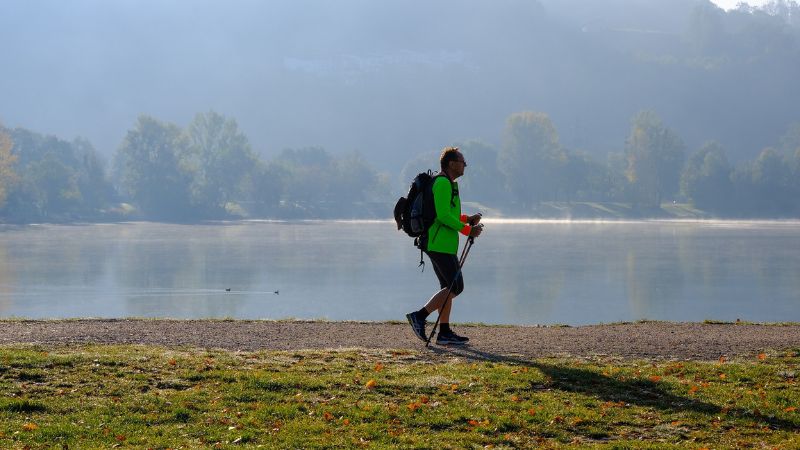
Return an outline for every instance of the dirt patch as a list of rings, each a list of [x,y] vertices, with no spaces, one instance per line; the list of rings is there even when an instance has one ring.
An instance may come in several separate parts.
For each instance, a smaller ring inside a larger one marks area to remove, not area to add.
[[[86,320],[0,321],[0,345],[23,343],[49,345],[102,344],[142,344],[175,347],[219,348],[233,350],[285,350],[359,348],[376,349],[414,349],[429,353],[432,357],[453,356],[481,359],[498,359],[506,357],[536,358],[557,356],[586,357],[602,356],[638,359],[716,360],[721,357],[749,357],[757,354],[800,349],[800,325],[717,324],[652,322],[572,327],[499,326],[455,326],[454,330],[471,338],[470,346],[461,348],[431,345],[428,350],[413,334],[408,323],[352,322],[172,320],[85,319]]]

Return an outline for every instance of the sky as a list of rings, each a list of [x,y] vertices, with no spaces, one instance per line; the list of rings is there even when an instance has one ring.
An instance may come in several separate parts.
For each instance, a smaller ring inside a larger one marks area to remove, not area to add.
[[[746,3],[752,6],[762,6],[771,0],[749,0],[745,1],[739,0],[710,0],[716,4],[723,9],[728,10],[735,8],[740,3]]]
[[[213,110],[236,120],[256,151],[268,159],[287,148],[322,147],[334,153],[359,151],[382,170],[396,170],[416,155],[473,139],[500,146],[506,119],[512,113],[531,110],[545,112],[552,118],[564,146],[601,156],[620,150],[630,129],[630,119],[642,109],[656,110],[666,123],[678,130],[692,149],[711,139],[721,142],[736,160],[748,158],[777,139],[800,111],[786,91],[795,89],[800,62],[771,66],[753,65],[746,70],[698,71],[662,55],[681,56],[688,46],[681,36],[696,0],[506,0],[500,3],[477,0],[384,0],[343,0],[333,3],[322,0],[239,0],[232,3],[219,0],[73,0],[0,0],[0,42],[4,43],[0,67],[0,123],[68,139],[85,136],[102,155],[113,156],[141,113],[185,128],[197,113]],[[713,0],[725,8],[739,0]],[[665,33],[639,33],[653,28]],[[715,119],[700,125],[700,118]]]

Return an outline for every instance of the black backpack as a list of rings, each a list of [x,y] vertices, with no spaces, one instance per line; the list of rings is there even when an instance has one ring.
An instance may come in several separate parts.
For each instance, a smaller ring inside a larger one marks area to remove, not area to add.
[[[394,216],[398,230],[402,230],[408,235],[415,238],[414,243],[421,251],[426,250],[427,240],[427,231],[434,222],[436,217],[436,213],[432,188],[435,178],[446,175],[440,174],[435,175],[429,170],[418,174],[413,180],[407,195],[398,199],[394,208]],[[424,269],[424,264],[421,253],[420,264]]]
[[[398,230],[402,230],[411,237],[418,238],[424,235],[428,229],[434,222],[436,215],[433,199],[432,187],[435,177],[430,170],[429,171],[420,173],[413,179],[407,195],[398,199],[394,209],[394,216]]]

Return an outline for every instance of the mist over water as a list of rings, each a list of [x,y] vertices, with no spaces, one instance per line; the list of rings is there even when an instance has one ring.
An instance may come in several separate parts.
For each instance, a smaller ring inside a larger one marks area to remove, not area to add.
[[[405,313],[419,308],[438,287],[429,261],[423,274],[417,267],[419,252],[389,221],[295,222],[260,221],[198,225],[174,225],[147,223],[63,226],[49,225],[6,227],[0,232],[0,317],[58,318],[71,317],[131,317],[370,320],[402,320]],[[700,321],[705,320],[800,321],[800,223],[791,221],[705,222],[660,221],[594,222],[519,220],[487,220],[485,233],[477,240],[464,267],[466,289],[454,305],[452,321],[516,324],[582,324],[636,320]]]

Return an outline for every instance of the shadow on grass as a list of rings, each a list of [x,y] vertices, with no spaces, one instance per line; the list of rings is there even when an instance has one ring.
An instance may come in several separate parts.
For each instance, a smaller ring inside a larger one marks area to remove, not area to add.
[[[789,431],[800,431],[800,424],[772,416],[767,416],[740,408],[730,408],[725,410],[717,405],[672,393],[659,383],[644,379],[628,380],[624,381],[589,370],[539,362],[481,351],[469,347],[451,348],[430,348],[439,355],[453,355],[475,360],[512,364],[537,369],[547,377],[547,381],[540,384],[532,384],[530,389],[557,389],[562,391],[578,393],[594,397],[603,401],[620,402],[672,412],[694,412],[706,415],[712,420],[721,415],[742,419],[747,419],[768,425],[773,429]]]

